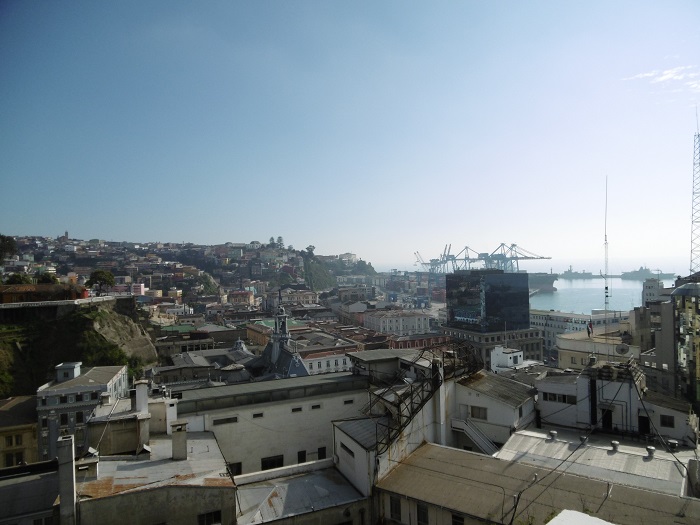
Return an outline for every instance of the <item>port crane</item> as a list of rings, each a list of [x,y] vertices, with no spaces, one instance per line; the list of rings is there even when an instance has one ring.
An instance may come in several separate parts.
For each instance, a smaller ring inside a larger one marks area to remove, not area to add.
[[[508,272],[520,272],[519,261],[552,259],[549,257],[541,256],[528,251],[514,244],[501,243],[493,252],[478,252],[466,246],[456,254],[451,254],[452,245],[447,245],[439,257],[426,262],[419,252],[415,252],[416,260],[415,264],[423,267],[426,272],[437,274],[444,274],[453,272],[457,270],[471,270],[473,265],[479,264],[481,268],[498,269]]]

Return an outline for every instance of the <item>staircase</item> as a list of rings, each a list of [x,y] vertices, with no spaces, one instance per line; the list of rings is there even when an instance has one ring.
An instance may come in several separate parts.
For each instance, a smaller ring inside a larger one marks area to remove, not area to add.
[[[498,448],[471,420],[451,419],[451,426],[452,430],[460,431],[467,435],[482,452],[491,456],[498,452]]]

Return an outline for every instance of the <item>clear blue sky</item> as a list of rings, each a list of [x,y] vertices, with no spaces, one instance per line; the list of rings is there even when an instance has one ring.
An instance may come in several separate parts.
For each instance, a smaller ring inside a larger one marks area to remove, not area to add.
[[[318,254],[353,252],[378,267],[413,267],[415,250],[429,260],[451,243],[453,254],[467,246],[483,253],[512,242],[531,252],[552,257],[545,265],[559,271],[588,259],[590,271],[604,267],[605,176],[609,177],[607,226],[611,271],[627,270],[634,264],[680,272],[688,270],[690,251],[693,137],[700,94],[700,1],[689,1],[443,2],[346,2],[308,1],[189,2],[167,1],[71,2],[3,0],[0,9],[0,234],[56,236],[67,230],[72,238],[205,243],[264,241],[279,236],[299,249],[313,243]]]

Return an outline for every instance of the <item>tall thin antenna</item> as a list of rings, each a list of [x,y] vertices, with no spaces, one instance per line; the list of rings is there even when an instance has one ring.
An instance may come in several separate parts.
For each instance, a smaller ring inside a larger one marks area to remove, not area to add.
[[[606,174],[605,185],[605,208],[604,231],[605,270],[604,271],[604,317],[603,324],[605,332],[605,336],[607,339],[608,329],[607,325],[608,321],[609,295],[608,279],[609,277],[608,250],[607,225],[608,192],[608,178]],[[606,344],[606,349],[608,352],[608,361],[610,361],[609,354],[609,345]]]
[[[700,271],[700,124],[698,124],[698,112],[696,106],[696,132],[694,136],[693,175],[692,208],[691,231],[691,243],[690,274],[691,276]]]

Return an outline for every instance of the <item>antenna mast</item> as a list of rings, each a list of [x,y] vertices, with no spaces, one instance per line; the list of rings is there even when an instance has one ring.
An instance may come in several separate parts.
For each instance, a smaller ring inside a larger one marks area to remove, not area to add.
[[[604,249],[605,253],[604,286],[604,317],[603,324],[605,332],[605,336],[607,339],[608,329],[607,325],[608,321],[609,295],[608,280],[609,276],[608,257],[607,219],[608,195],[608,179],[606,174],[605,185],[605,208],[604,231]],[[608,345],[606,343],[606,349],[608,352],[608,361],[610,361]]]
[[[691,233],[691,245],[690,274],[691,276],[700,271],[700,126],[698,123],[698,113],[696,108],[696,132],[694,136],[693,175],[692,208]]]

